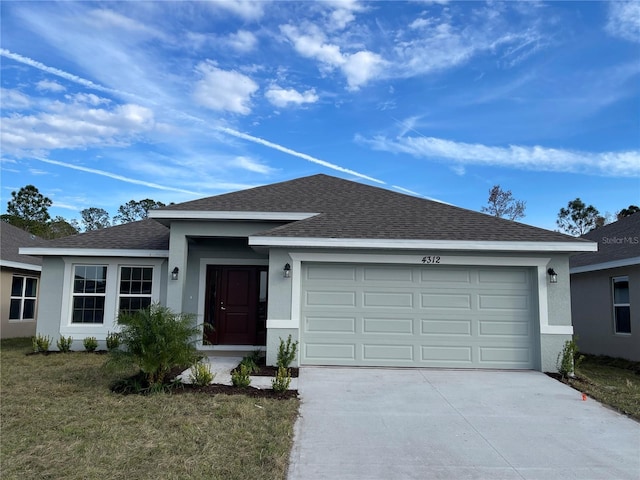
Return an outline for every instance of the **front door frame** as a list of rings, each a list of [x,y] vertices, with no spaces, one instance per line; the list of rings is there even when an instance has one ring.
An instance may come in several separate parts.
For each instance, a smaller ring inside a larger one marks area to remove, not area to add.
[[[206,297],[207,269],[207,265],[224,266],[253,266],[263,268],[268,270],[269,262],[268,258],[262,259],[244,259],[222,258],[213,258],[209,257],[200,259],[199,272],[198,297],[198,324],[204,324],[205,316],[205,309],[207,304]],[[205,344],[203,340],[203,336],[200,334],[196,344],[198,349],[203,350],[234,351],[253,351],[257,346],[266,347],[266,337],[263,344],[255,345],[243,345]]]

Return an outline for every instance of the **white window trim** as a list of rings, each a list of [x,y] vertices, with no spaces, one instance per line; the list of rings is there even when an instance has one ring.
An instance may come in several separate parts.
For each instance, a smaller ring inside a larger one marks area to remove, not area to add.
[[[36,321],[38,304],[38,296],[40,285],[40,278],[35,276],[29,275],[12,274],[11,281],[13,286],[13,278],[18,277],[23,279],[21,296],[16,296],[10,295],[10,304],[12,300],[21,300],[20,314],[20,318],[14,319],[9,318],[9,323],[17,323],[34,322]],[[36,281],[36,290],[35,297],[25,297],[26,281],[28,279],[32,279]],[[24,304],[25,300],[34,300],[34,318],[24,318]]]
[[[116,323],[119,301],[119,289],[120,267],[138,266],[143,267],[153,267],[152,286],[152,302],[159,302],[162,274],[161,269],[164,259],[141,258],[132,263],[131,258],[106,258],[84,257],[63,257],[64,267],[63,299],[60,324],[60,334],[74,336],[78,338],[86,336],[95,336],[99,339],[106,338],[107,333],[119,330]],[[73,287],[73,278],[75,265],[94,265],[107,267],[104,320],[102,324],[90,324],[72,323]]]
[[[631,336],[633,332],[618,332],[616,326],[617,328],[616,315],[616,307],[631,307],[630,301],[627,303],[615,303],[615,284],[618,280],[619,282],[626,281],[629,285],[629,277],[625,275],[626,276],[617,276],[611,278],[611,296],[612,313],[613,327],[614,335],[621,336]]]
[[[73,285],[71,288],[71,308],[70,306],[71,314],[70,323],[75,326],[80,325],[84,326],[87,325],[103,325],[100,323],[90,323],[80,322],[74,323],[72,322],[73,312],[73,306],[75,298],[89,298],[91,297],[96,298],[100,297],[104,298],[104,303],[103,322],[104,324],[104,317],[106,314],[106,303],[107,301],[106,284],[104,293],[98,292],[75,292]],[[72,284],[75,284],[75,269],[78,267],[93,267],[100,268],[107,267],[105,282],[106,283],[109,275],[108,266],[104,263],[95,264],[75,263],[72,269]]]

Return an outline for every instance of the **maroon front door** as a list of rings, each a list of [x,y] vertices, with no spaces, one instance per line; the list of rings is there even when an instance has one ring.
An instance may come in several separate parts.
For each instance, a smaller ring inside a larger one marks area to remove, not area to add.
[[[235,345],[264,345],[266,338],[266,296],[267,266],[224,266],[208,265],[206,279],[205,322],[204,338],[206,343],[212,344]]]

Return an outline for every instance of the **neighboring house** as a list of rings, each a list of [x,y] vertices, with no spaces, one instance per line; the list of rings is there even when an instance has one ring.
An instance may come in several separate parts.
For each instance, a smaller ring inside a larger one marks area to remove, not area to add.
[[[597,242],[599,247],[597,252],[579,254],[570,258],[572,314],[575,333],[580,352],[618,357],[640,362],[640,213],[636,213],[588,233],[581,238]]]
[[[0,304],[0,338],[27,337],[35,335],[36,329],[36,317],[38,306],[38,293],[40,274],[42,262],[40,258],[19,253],[19,247],[32,247],[42,245],[45,241],[6,222],[0,222],[0,283],[1,287]]]
[[[43,255],[41,306],[37,332],[51,336],[72,335],[80,347],[82,337],[95,336],[102,342],[109,331],[115,331],[117,313],[159,302],[177,312],[196,313],[198,320],[214,327],[199,342],[200,350],[214,352],[249,352],[259,347],[266,348],[267,362],[274,365],[280,340],[290,335],[300,342],[298,365],[413,366],[555,370],[557,354],[572,334],[569,285],[569,253],[595,250],[595,243],[448,205],[324,175],[313,176],[174,205],[149,212],[151,219],[51,241],[45,247],[24,249],[24,253]],[[548,269],[557,272],[557,283],[549,283]]]

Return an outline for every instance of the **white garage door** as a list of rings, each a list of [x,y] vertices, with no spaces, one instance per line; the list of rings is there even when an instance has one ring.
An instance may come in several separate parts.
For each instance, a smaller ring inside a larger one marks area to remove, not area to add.
[[[390,265],[303,264],[301,315],[301,365],[421,366],[474,368],[507,368],[528,369],[535,368],[534,314],[531,271],[525,268],[497,267],[462,267],[438,265],[416,266]]]

